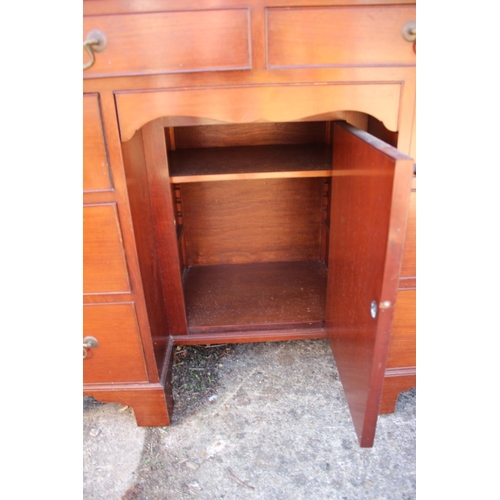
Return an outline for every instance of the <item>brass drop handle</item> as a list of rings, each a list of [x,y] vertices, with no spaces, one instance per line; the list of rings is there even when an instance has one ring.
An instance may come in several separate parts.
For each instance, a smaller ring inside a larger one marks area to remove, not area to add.
[[[416,40],[416,21],[412,20],[413,21],[409,21],[403,26],[402,33],[402,34],[405,39],[406,40],[410,42],[415,42]]]
[[[83,43],[83,47],[89,55],[90,59],[88,62],[83,65],[83,70],[89,69],[93,65],[95,61],[95,57],[94,52],[102,52],[106,48],[107,44],[107,39],[105,35],[101,31],[97,30],[91,30],[88,34],[86,39]]]
[[[88,350],[91,349],[98,347],[99,344],[96,338],[91,336],[88,336],[83,339],[83,359],[85,359],[86,358],[88,354]]]

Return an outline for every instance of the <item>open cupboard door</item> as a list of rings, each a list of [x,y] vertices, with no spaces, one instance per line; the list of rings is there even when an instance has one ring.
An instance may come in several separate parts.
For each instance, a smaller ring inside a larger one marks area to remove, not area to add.
[[[382,141],[343,122],[335,122],[333,134],[333,170],[330,222],[330,244],[328,264],[329,269],[326,312],[326,328],[360,445],[367,448],[373,445],[386,365],[402,255],[413,165],[413,160]]]

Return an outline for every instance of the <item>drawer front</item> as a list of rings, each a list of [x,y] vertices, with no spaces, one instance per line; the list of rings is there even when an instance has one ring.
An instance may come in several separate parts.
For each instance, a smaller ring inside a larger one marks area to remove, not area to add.
[[[171,73],[202,71],[250,69],[251,65],[250,54],[249,13],[247,8],[233,8],[235,9],[186,11],[104,16],[90,16],[84,18],[84,41],[91,30],[99,30],[104,33],[107,39],[107,46],[104,51],[96,53],[96,59],[94,65],[84,73],[84,77]],[[88,61],[88,56],[84,54],[84,61]]]
[[[84,191],[100,191],[112,189],[103,128],[98,94],[88,94],[83,96],[83,187]]]
[[[410,199],[410,203],[404,247],[401,271],[400,275],[403,277],[416,277],[416,191],[412,190]]]
[[[415,6],[368,6],[346,7],[329,7],[271,8],[267,10],[267,63],[269,68],[292,67],[315,67],[401,65],[414,65],[416,58],[412,43],[405,40],[402,34],[402,28],[408,21],[415,20]]]
[[[120,228],[115,204],[107,204],[105,205],[88,205],[83,208],[84,220],[83,227],[84,233],[83,237],[84,249],[83,277],[84,293],[130,292],[130,288],[127,269]]]
[[[409,367],[416,366],[416,290],[399,290],[398,292],[392,330],[387,368],[403,367]]]
[[[87,357],[83,360],[84,383],[140,382],[147,380],[147,373],[139,335],[137,320],[133,303],[122,303],[124,304],[83,305],[84,336],[94,336],[98,342],[98,346],[93,349],[89,349]]]

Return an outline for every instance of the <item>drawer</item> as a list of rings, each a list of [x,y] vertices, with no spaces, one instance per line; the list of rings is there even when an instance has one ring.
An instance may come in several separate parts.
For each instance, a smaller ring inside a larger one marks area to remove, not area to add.
[[[140,382],[147,381],[147,373],[139,335],[138,324],[133,303],[123,303],[121,304],[84,305],[83,311],[84,337],[91,336],[97,338],[98,344],[96,348],[88,350],[88,354],[83,363],[83,373],[84,383]]]
[[[83,229],[83,254],[84,259],[83,282],[84,293],[129,292],[130,288],[127,269],[120,228],[115,204],[108,204],[104,205],[85,205],[83,211],[84,216]]]
[[[411,290],[399,290],[398,292],[394,316],[387,367],[389,368],[402,367],[409,367],[416,366],[416,289]]]
[[[372,66],[387,65],[414,65],[416,60],[413,44],[405,40],[402,34],[402,28],[408,21],[415,20],[415,6],[357,6],[349,7],[326,7],[270,8],[266,10],[267,24],[267,64],[269,68],[298,67]]]
[[[83,187],[84,191],[100,191],[112,189],[107,154],[98,94],[89,94],[83,96]]]
[[[416,190],[412,189],[411,195],[407,225],[401,269],[400,275],[403,277],[416,277]]]
[[[144,74],[177,73],[186,72],[251,69],[250,48],[249,13],[247,8],[144,13],[129,15],[90,16],[84,17],[84,41],[91,30],[98,30],[105,34],[108,43],[104,51],[96,53],[95,64],[84,72],[84,77],[110,76]],[[84,51],[84,62],[88,61],[88,56]]]

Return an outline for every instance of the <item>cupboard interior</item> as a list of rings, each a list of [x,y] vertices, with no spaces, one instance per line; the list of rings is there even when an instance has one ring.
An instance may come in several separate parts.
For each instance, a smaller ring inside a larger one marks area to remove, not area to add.
[[[329,175],[332,168],[331,135],[329,121],[239,125],[212,125],[166,129],[170,177],[174,194],[179,250],[188,332],[232,330],[245,327],[303,327],[323,325],[326,299],[328,232],[328,207],[331,181]]]
[[[168,162],[163,168],[168,175],[174,210],[179,268],[188,334],[247,330],[320,328],[324,326],[328,269],[332,158],[332,121],[279,123],[221,124],[172,126],[165,119],[165,140]],[[140,142],[137,138],[122,144],[135,231],[146,234],[148,222],[140,214],[141,200],[134,193],[143,191],[137,188],[140,158],[137,147]],[[356,125],[395,145],[397,134],[387,131],[379,121],[358,113]],[[151,252],[139,242],[138,247],[142,270],[152,276],[144,260],[150,259]],[[160,299],[151,291],[144,291],[151,296],[150,307]],[[149,245],[154,244],[154,236],[145,235],[138,239],[150,239]],[[164,297],[168,296],[167,288],[163,282]]]

